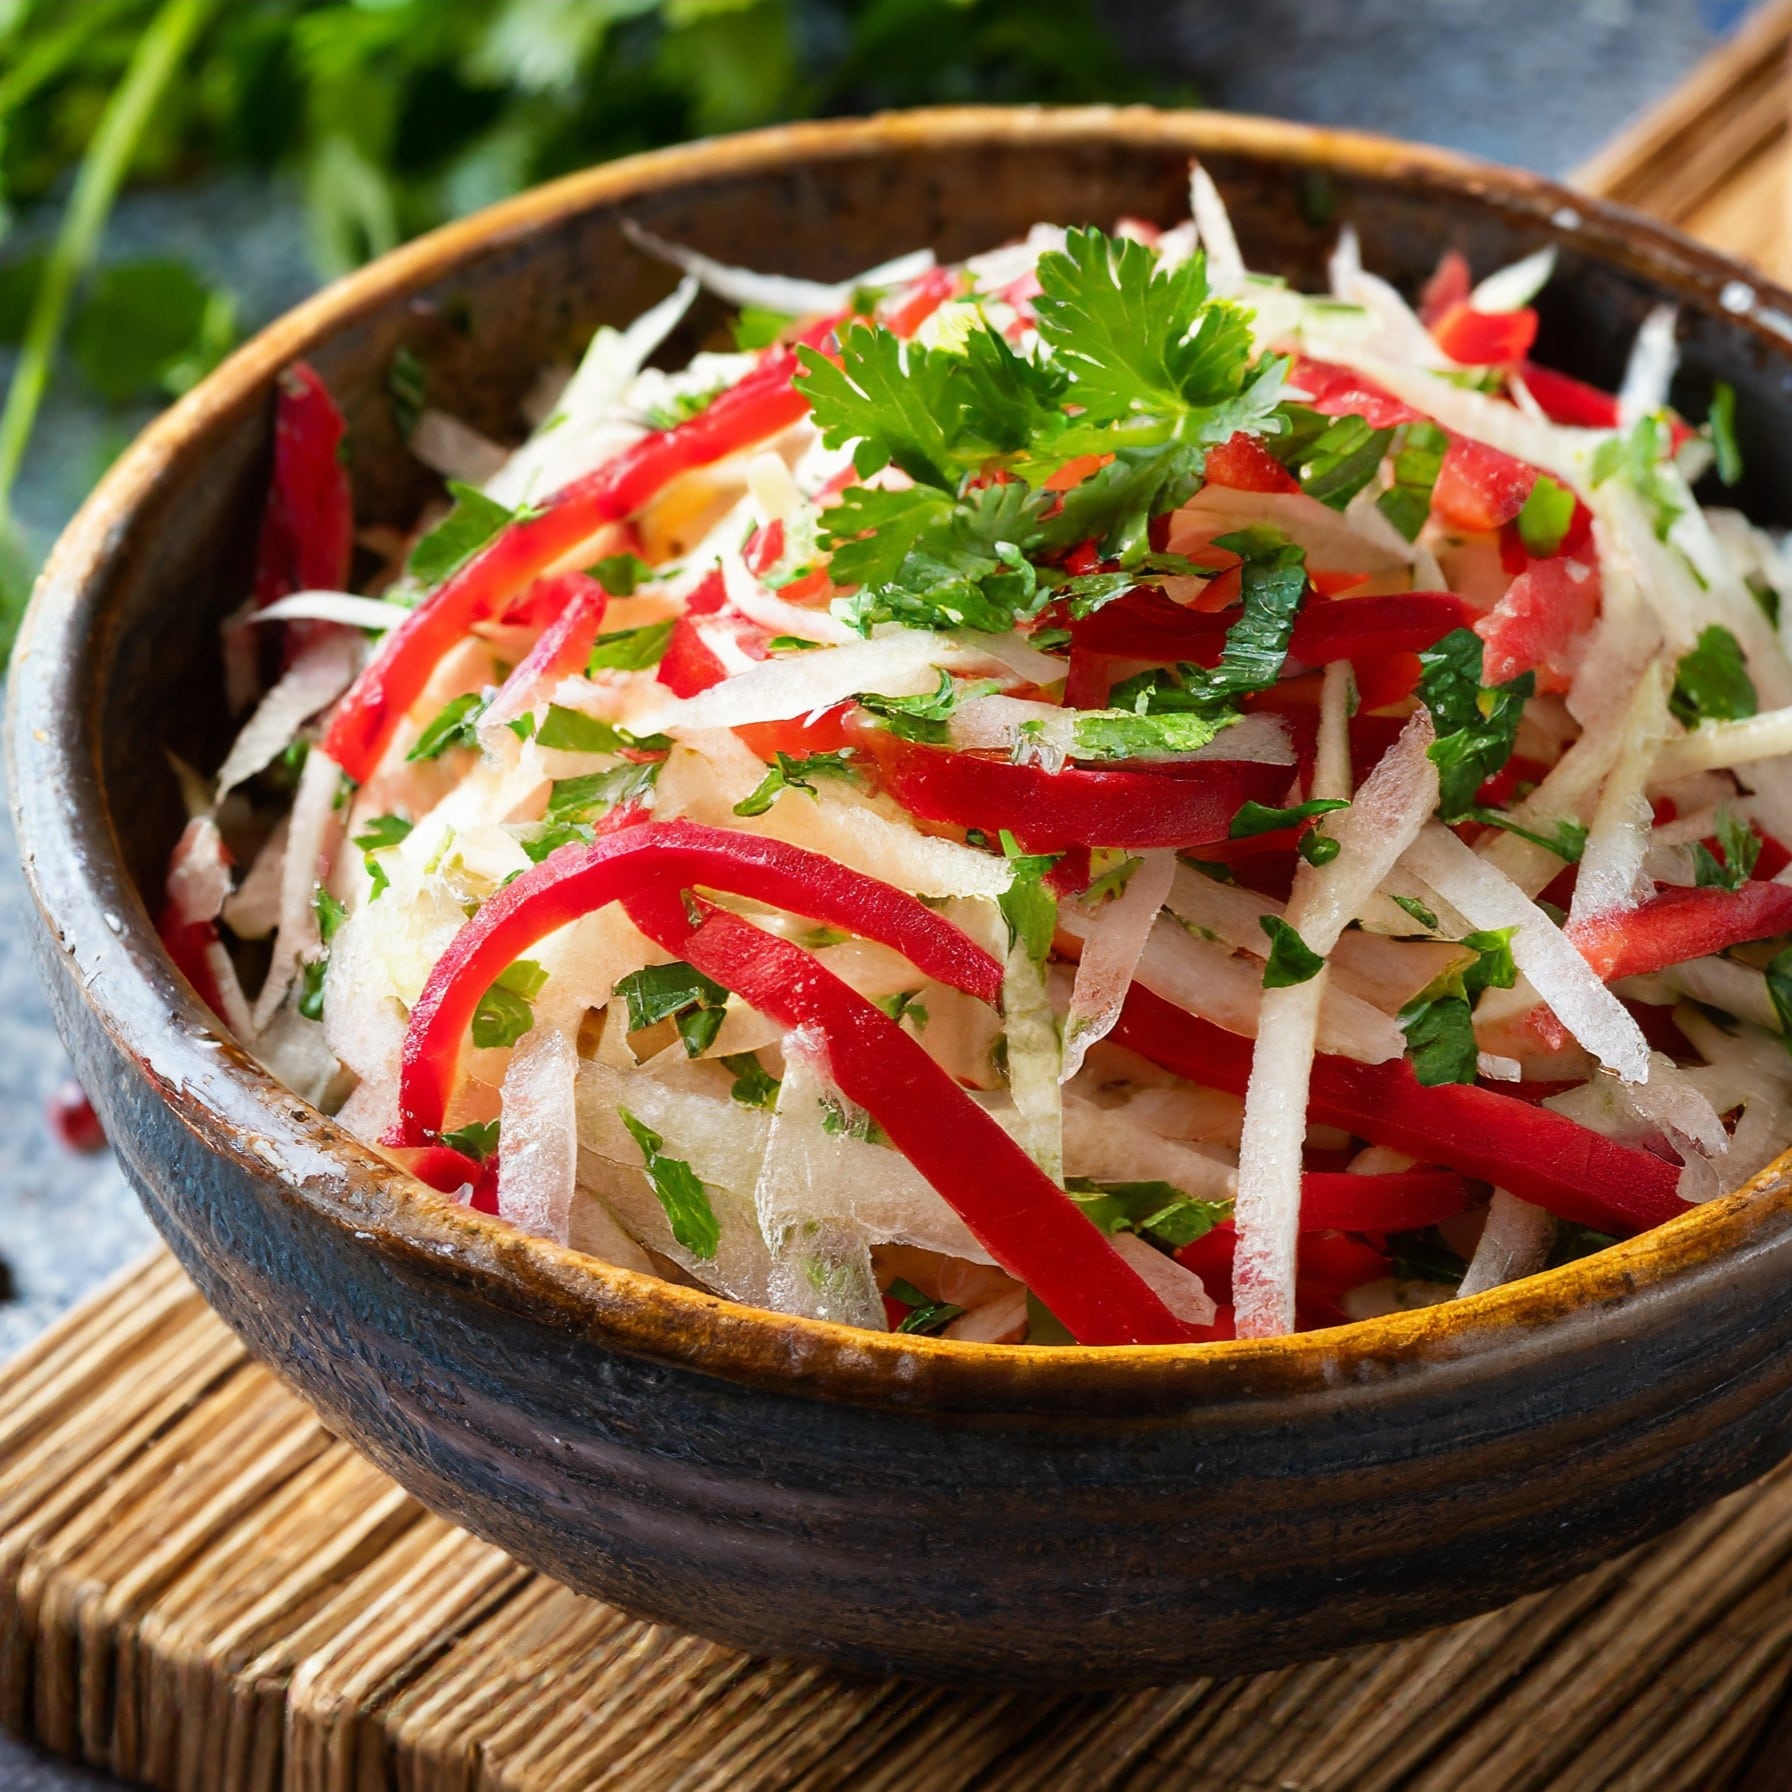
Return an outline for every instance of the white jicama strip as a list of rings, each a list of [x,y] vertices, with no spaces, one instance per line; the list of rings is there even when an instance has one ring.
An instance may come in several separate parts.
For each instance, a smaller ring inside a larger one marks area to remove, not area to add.
[[[1024,940],[1015,939],[1005,957],[1001,1004],[1007,1049],[1007,1073],[1016,1116],[1015,1137],[1025,1151],[1054,1182],[1063,1180],[1062,1100],[1060,1078],[1062,1047],[1047,981],[1029,955]]]
[[[1077,744],[1078,729],[1086,719],[1128,713],[1113,711],[1081,711],[1024,699],[991,695],[965,698],[955,706],[949,724],[950,743],[961,750],[999,749],[1056,770],[1071,756],[1090,757]],[[1272,714],[1259,712],[1224,727],[1206,745],[1185,751],[1153,750],[1130,756],[1144,760],[1181,763],[1214,760],[1293,766],[1297,760],[1285,721]]]
[[[1728,1149],[1729,1137],[1712,1103],[1669,1058],[1658,1052],[1651,1054],[1648,1081],[1626,1091],[1627,1098],[1639,1114],[1656,1124],[1677,1146],[1684,1140],[1706,1157],[1720,1156]]]
[[[1235,1288],[1239,1337],[1277,1336],[1293,1331],[1295,1258],[1310,1075],[1328,972],[1324,964],[1304,982],[1263,992],[1240,1141]],[[1324,957],[1420,829],[1437,800],[1437,771],[1427,752],[1434,735],[1428,711],[1420,708],[1372,772],[1333,831],[1340,851],[1327,867],[1300,866],[1286,917],[1312,951]],[[1328,666],[1323,687],[1314,791],[1320,797],[1348,796],[1348,709],[1353,683],[1347,664]]]
[[[544,495],[594,467],[616,446],[615,411],[635,376],[683,318],[699,290],[698,282],[688,276],[667,296],[622,330],[600,327],[552,413],[484,487],[488,496],[513,508],[531,497]]]
[[[1412,308],[1388,282],[1367,272],[1362,264],[1359,240],[1353,227],[1346,225],[1327,264],[1332,295],[1366,310],[1376,320],[1377,334],[1371,339],[1377,348],[1420,367],[1447,367],[1451,365]]]
[[[293,593],[245,616],[244,621],[254,624],[302,620],[326,622],[376,632],[387,632],[399,625],[410,612],[405,606],[382,599],[339,592],[313,590]]]
[[[1113,1109],[1067,1095],[1063,1111],[1065,1174],[1109,1181],[1163,1181],[1198,1199],[1228,1201],[1236,1195],[1237,1167],[1222,1150],[1198,1146],[1154,1132],[1137,1098]]]
[[[802,607],[786,602],[764,587],[747,568],[738,551],[723,555],[721,567],[728,602],[740,613],[774,635],[787,635],[835,646],[858,643],[860,637],[826,611]]]
[[[1654,776],[1657,782],[1665,783],[1703,771],[1741,766],[1792,754],[1792,705],[1735,721],[1704,722],[1682,738],[1667,742],[1657,757]]]
[[[1471,1296],[1537,1272],[1545,1266],[1555,1238],[1556,1222],[1548,1210],[1526,1202],[1502,1189],[1494,1190],[1484,1228],[1457,1293],[1457,1298]]]
[[[580,1062],[571,1041],[557,1030],[537,1025],[513,1049],[502,1087],[502,1149],[499,1156],[498,1214],[524,1232],[567,1243],[579,1155],[575,1090]],[[646,1267],[645,1257],[628,1267]]]
[[[267,1026],[286,995],[303,958],[315,952],[320,943],[312,896],[319,882],[326,877],[342,835],[343,819],[336,804],[341,784],[340,770],[320,751],[315,750],[307,757],[290,813],[288,845],[281,877],[280,917],[268,973],[253,1007],[252,1022],[256,1033]]]
[[[856,288],[873,285],[894,285],[916,278],[936,265],[932,250],[917,250],[886,262],[846,282],[826,283],[736,267],[664,238],[626,217],[621,226],[629,240],[648,255],[677,267],[719,297],[736,306],[751,306],[798,317],[834,311],[846,306]]]
[[[1199,562],[1203,547],[1218,535],[1264,523],[1279,529],[1307,552],[1310,561],[1319,566],[1345,568],[1374,575],[1405,574],[1413,556],[1403,541],[1396,550],[1379,531],[1373,540],[1353,527],[1351,521],[1304,492],[1243,492],[1208,484],[1171,517],[1167,545],[1169,552],[1186,554]]]
[[[225,900],[221,915],[235,935],[242,940],[263,939],[272,934],[278,923],[280,886],[290,819],[283,815],[259,851],[239,885]]]
[[[1079,1071],[1089,1047],[1107,1035],[1115,1024],[1156,918],[1167,899],[1177,870],[1174,851],[1145,851],[1122,892],[1104,905],[1084,942],[1065,1023],[1061,1081],[1067,1081]]]
[[[355,636],[332,630],[310,641],[260,703],[236,739],[217,775],[217,792],[219,799],[266,767],[291,744],[301,726],[340,696],[355,676],[362,659],[362,645]]]
[[[1563,933],[1520,888],[1443,827],[1433,825],[1422,832],[1403,857],[1405,868],[1432,888],[1480,930],[1516,928],[1511,945],[1515,963],[1575,1040],[1628,1083],[1645,1082],[1649,1071],[1649,1049],[1637,1024]]]
[[[1199,162],[1190,162],[1190,210],[1198,241],[1206,256],[1206,272],[1209,289],[1216,297],[1227,298],[1236,296],[1246,277],[1246,268],[1225,204],[1211,178]]]
[[[165,892],[176,919],[186,925],[217,920],[231,891],[231,870],[217,825],[207,814],[190,819],[172,851]],[[205,957],[224,1010],[220,1017],[240,1040],[248,1041],[258,1029],[239,984],[233,961],[221,941],[214,938],[207,944]]]
[[[1630,701],[1624,725],[1624,743],[1602,787],[1584,847],[1569,918],[1574,925],[1632,907],[1651,893],[1643,871],[1653,827],[1653,812],[1647,791],[1650,768],[1660,744],[1674,726],[1668,709],[1668,680],[1664,663],[1656,659],[1643,674]]]
[[[1012,634],[995,634],[969,629],[945,631],[944,637],[963,652],[1004,667],[1024,682],[1047,687],[1064,679],[1066,671],[1065,662],[1034,647]]]
[[[477,486],[494,477],[512,456],[509,450],[461,420],[435,407],[426,407],[418,415],[407,444],[414,457],[442,476]]]
[[[1174,1315],[1192,1324],[1206,1326],[1213,1322],[1217,1309],[1199,1277],[1134,1233],[1118,1231],[1110,1241],[1116,1252],[1157,1295]]]
[[[1486,276],[1471,291],[1468,302],[1472,309],[1485,313],[1517,311],[1530,304],[1547,283],[1554,270],[1556,252],[1552,244],[1530,254]]]
[[[1665,968],[1659,975],[1662,983],[1697,1002],[1707,1004],[1769,1032],[1779,1032],[1780,1022],[1760,971],[1723,957],[1704,957]]]
[[[839,1197],[828,1171],[830,1136],[823,1125],[829,1099],[836,1100],[826,1070],[826,1041],[796,1033],[785,1036],[785,1066],[754,1196],[759,1226],[771,1256],[770,1300],[776,1310],[872,1330],[888,1329],[864,1234],[841,1214]]]
[[[1617,398],[1620,428],[1628,429],[1644,417],[1663,409],[1668,401],[1668,390],[1679,358],[1676,345],[1677,313],[1672,306],[1654,306],[1638,329]]]

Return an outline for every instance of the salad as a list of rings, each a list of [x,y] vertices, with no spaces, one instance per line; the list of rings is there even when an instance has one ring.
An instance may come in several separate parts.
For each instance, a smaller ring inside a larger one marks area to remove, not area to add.
[[[1478,1292],[1647,1229],[1751,1178],[1792,1141],[1792,665],[1780,627],[1789,570],[1778,540],[1691,490],[1739,474],[1729,391],[1696,429],[1668,407],[1675,318],[1649,317],[1615,396],[1532,359],[1549,250],[1480,278],[1448,252],[1414,308],[1340,237],[1321,296],[1247,268],[1213,184],[1195,168],[1190,222],[1032,232],[954,267],[921,253],[834,286],[735,269],[637,233],[684,275],[673,294],[543,387],[522,445],[500,447],[437,405],[409,356],[391,370],[415,454],[448,476],[447,495],[409,538],[355,528],[341,415],[309,366],[284,376],[253,595],[224,633],[230,703],[246,719],[215,777],[185,773],[191,818],[172,855],[160,931],[200,996],[278,1076],[437,1191],[604,1260],[761,1307],[872,1329],[1041,1346],[1271,1338]],[[671,372],[649,363],[707,289],[736,311],[732,339]]]

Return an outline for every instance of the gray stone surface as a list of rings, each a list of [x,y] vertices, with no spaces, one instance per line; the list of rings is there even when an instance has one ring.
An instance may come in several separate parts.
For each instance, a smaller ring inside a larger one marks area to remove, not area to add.
[[[1559,173],[1586,157],[1636,110],[1666,91],[1749,10],[1749,0],[1512,0],[1494,9],[1479,0],[1175,0],[1106,0],[1101,6],[1142,56],[1197,83],[1211,103],[1335,124],[1357,124]],[[109,1158],[73,1158],[51,1142],[42,1120],[42,1102],[66,1068],[23,946],[25,903],[9,827],[0,820],[0,1108],[11,1120],[0,1187],[0,1255],[10,1267],[14,1296],[0,1304],[0,1358],[36,1334],[54,1315],[150,1241],[147,1225]],[[132,196],[108,237],[108,254],[186,254],[241,293],[244,323],[262,322],[310,290],[301,219],[290,190],[233,179],[190,190]],[[146,414],[112,414],[89,403],[64,380],[51,395],[18,508],[38,544],[45,547],[97,473]],[[78,1792],[112,1782],[57,1765],[0,1736],[0,1792]]]

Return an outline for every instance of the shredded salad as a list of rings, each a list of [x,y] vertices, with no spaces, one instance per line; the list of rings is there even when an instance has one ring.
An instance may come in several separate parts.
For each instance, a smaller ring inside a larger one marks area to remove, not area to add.
[[[1266,1338],[1476,1293],[1636,1233],[1749,1179],[1792,1141],[1792,665],[1779,621],[1789,570],[1778,541],[1690,488],[1739,471],[1729,392],[1696,430],[1668,407],[1675,318],[1649,317],[1615,396],[1532,360],[1548,250],[1480,279],[1448,253],[1414,308],[1341,236],[1323,296],[1248,269],[1212,182],[1196,167],[1188,223],[1032,232],[954,267],[917,254],[835,287],[732,268],[637,232],[684,275],[675,292],[539,393],[534,432],[512,451],[434,405],[417,362],[392,369],[413,452],[448,476],[448,497],[408,539],[355,527],[339,412],[308,365],[284,376],[253,595],[224,633],[230,702],[246,720],[215,778],[185,774],[191,818],[172,855],[160,932],[201,997],[280,1077],[439,1192],[602,1259],[762,1307],[878,1330],[1047,1346]],[[649,364],[706,288],[738,311],[733,344],[670,372]]]

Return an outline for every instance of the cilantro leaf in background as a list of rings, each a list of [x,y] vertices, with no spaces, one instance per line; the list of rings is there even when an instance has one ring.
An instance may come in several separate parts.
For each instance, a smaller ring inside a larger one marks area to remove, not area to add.
[[[596,639],[587,663],[587,671],[593,673],[604,669],[623,670],[643,670],[657,665],[663,657],[675,624],[668,620],[601,635]]]
[[[69,346],[80,372],[97,393],[116,404],[149,395],[179,396],[211,370],[235,342],[235,305],[228,292],[207,284],[188,264],[169,258],[114,264],[98,271],[74,316],[69,333]]]
[[[1727,805],[1719,809],[1716,824],[1716,836],[1723,856],[1721,862],[1703,842],[1694,842],[1690,847],[1696,886],[1738,891],[1751,878],[1763,846],[1763,840],[1748,819]]]
[[[1295,403],[1285,403],[1278,412],[1288,425],[1287,434],[1269,441],[1269,451],[1297,478],[1304,492],[1336,510],[1343,510],[1352,498],[1373,480],[1394,441],[1394,428],[1373,428],[1359,415],[1330,417]]]
[[[1428,752],[1440,772],[1439,815],[1449,824],[1464,818],[1474,809],[1480,786],[1503,767],[1511,755],[1526,701],[1534,693],[1535,677],[1530,671],[1491,689],[1481,684],[1485,644],[1470,628],[1459,628],[1444,636],[1434,647],[1420,652],[1419,698],[1430,711],[1437,736]]]
[[[1416,540],[1429,516],[1432,495],[1450,439],[1445,430],[1428,420],[1417,420],[1397,426],[1391,446],[1392,482],[1377,498],[1377,507],[1408,542]]]
[[[1473,1002],[1487,987],[1513,988],[1517,975],[1510,948],[1514,927],[1470,934],[1459,943],[1474,952],[1472,962],[1444,973],[1400,1009],[1396,1018],[1403,1031],[1416,1079],[1424,1086],[1474,1082],[1478,1067],[1478,1049],[1473,1030]]]
[[[1292,986],[1307,982],[1325,966],[1325,958],[1309,947],[1295,927],[1279,916],[1265,914],[1259,917],[1259,923],[1271,942],[1261,983],[1266,990]]]
[[[851,756],[851,748],[797,758],[780,751],[775,753],[774,762],[753,792],[733,806],[733,813],[747,819],[766,813],[780,794],[787,790],[802,790],[814,798],[818,796],[812,779],[818,777],[855,781],[859,774]]]
[[[1740,643],[1730,629],[1713,623],[1702,630],[1693,649],[1679,660],[1669,706],[1676,717],[1690,729],[1703,721],[1744,719],[1758,713],[1758,699]]]
[[[643,1167],[676,1241],[698,1261],[713,1260],[720,1243],[720,1227],[705,1186],[686,1161],[663,1156],[664,1138],[623,1107],[617,1113],[643,1155]]]
[[[614,992],[624,997],[631,1034],[668,1019],[674,1021],[688,1057],[700,1057],[714,1041],[724,1019],[728,991],[684,962],[649,966],[615,981]]]
[[[408,576],[428,588],[442,582],[489,543],[512,521],[521,519],[528,513],[511,509],[469,485],[450,479],[446,487],[456,503],[446,516],[416,542],[405,565]]]
[[[1721,483],[1727,487],[1735,485],[1742,478],[1743,462],[1735,431],[1735,390],[1728,382],[1718,381],[1715,386],[1710,406],[1707,430],[1714,449],[1716,470]]]

